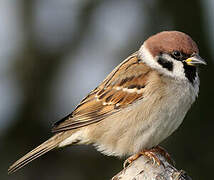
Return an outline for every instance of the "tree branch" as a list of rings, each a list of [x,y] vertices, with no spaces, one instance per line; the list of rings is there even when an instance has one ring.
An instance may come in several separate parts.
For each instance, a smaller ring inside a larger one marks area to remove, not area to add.
[[[153,159],[148,159],[148,157],[142,156],[133,162],[127,167],[121,171],[110,180],[191,180],[191,179],[187,174],[186,172],[182,170],[178,170],[166,160],[166,158],[159,154],[155,153],[162,163],[162,165],[156,165],[158,164],[151,160]]]

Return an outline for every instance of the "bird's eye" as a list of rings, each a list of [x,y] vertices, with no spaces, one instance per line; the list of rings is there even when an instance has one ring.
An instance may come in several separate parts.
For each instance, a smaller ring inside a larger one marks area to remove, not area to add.
[[[182,53],[179,51],[173,51],[172,54],[173,57],[178,60],[181,60],[183,57]]]

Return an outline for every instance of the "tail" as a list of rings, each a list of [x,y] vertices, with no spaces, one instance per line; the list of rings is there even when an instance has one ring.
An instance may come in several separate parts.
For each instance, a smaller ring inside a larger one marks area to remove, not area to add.
[[[63,141],[66,137],[64,136],[67,134],[62,132],[55,135],[37,147],[15,162],[15,163],[10,166],[8,170],[8,174],[14,173],[16,171],[32,161],[37,158],[48,152],[53,149],[57,147],[58,147],[59,143]]]

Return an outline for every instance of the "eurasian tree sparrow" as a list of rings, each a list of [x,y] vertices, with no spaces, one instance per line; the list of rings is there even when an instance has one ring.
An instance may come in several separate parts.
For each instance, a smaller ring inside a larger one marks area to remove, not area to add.
[[[165,31],[152,36],[145,41],[138,51],[131,55],[115,68],[106,78],[103,82],[84,98],[72,113],[56,123],[53,128],[55,135],[30,152],[10,166],[8,172],[12,173],[40,156],[53,149],[75,144],[93,144],[98,150],[107,155],[120,156],[132,155],[154,147],[174,132],[182,122],[187,112],[198,95],[199,87],[199,79],[197,71],[198,65],[207,63],[198,55],[199,51],[197,45],[189,36],[184,33],[176,31]]]

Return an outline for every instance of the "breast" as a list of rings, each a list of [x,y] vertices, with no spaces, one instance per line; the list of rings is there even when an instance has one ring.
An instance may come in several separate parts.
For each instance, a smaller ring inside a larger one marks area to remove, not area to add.
[[[164,84],[154,87],[153,87],[151,92],[148,91],[145,97],[129,107],[125,108],[119,112],[115,114],[96,124],[91,125],[90,128],[85,128],[85,133],[89,139],[88,143],[94,143],[98,150],[108,155],[120,156],[129,155],[136,153],[144,149],[147,149],[157,145],[161,142],[171,134],[179,127],[183,120],[187,112],[195,100],[197,94],[194,87],[192,87],[189,83],[183,82],[176,83],[168,81],[166,82],[160,82]],[[157,83],[155,83],[150,85],[152,86]]]
[[[150,116],[141,123],[139,131],[142,134],[138,136],[135,141],[135,152],[137,152],[141,149],[146,148],[150,148],[157,145],[170,135],[179,127],[183,120],[186,114],[195,100],[197,96],[197,88],[199,87],[194,87],[189,83],[185,81],[181,82],[169,81],[165,82],[170,84],[165,85],[165,95],[157,102],[153,104],[152,112]],[[147,102],[144,102],[145,106],[147,106]]]

